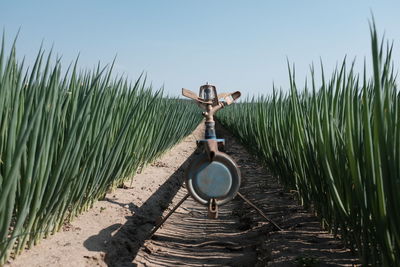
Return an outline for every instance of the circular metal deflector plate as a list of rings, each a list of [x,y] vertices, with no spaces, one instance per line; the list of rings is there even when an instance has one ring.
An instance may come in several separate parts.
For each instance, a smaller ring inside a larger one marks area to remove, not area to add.
[[[206,206],[211,198],[215,198],[217,205],[222,205],[233,199],[236,195],[240,186],[240,173],[235,163],[227,154],[219,152],[214,157],[211,163],[206,153],[203,153],[199,155],[192,161],[187,170],[185,176],[187,189],[193,198],[200,203]]]

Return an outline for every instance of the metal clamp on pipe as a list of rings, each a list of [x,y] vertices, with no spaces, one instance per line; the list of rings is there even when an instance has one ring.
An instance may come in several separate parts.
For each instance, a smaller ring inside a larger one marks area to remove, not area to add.
[[[208,212],[208,218],[212,219],[216,219],[218,216],[218,207],[216,203],[215,198],[211,198],[213,199],[210,199],[209,203]]]

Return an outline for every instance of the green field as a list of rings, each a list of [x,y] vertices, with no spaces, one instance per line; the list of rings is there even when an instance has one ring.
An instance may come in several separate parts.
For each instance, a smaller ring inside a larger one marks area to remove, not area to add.
[[[276,174],[287,187],[297,190],[299,198],[304,206],[312,206],[320,217],[323,225],[342,238],[347,245],[359,254],[364,265],[371,264],[375,266],[400,266],[400,199],[398,193],[400,189],[400,95],[397,87],[392,58],[392,46],[384,41],[379,42],[374,25],[371,30],[371,44],[373,64],[373,76],[370,80],[365,73],[358,74],[344,62],[328,80],[321,64],[322,84],[316,85],[313,68],[311,72],[312,80],[303,88],[299,88],[295,81],[294,68],[289,68],[291,89],[289,93],[276,92],[270,96],[256,98],[224,109],[217,116],[220,122],[231,131],[271,170]]]
[[[155,91],[148,87],[142,76],[133,84],[122,78],[111,78],[112,67],[81,72],[77,67],[78,62],[63,71],[59,62],[52,64],[50,52],[46,57],[44,51],[40,51],[33,67],[28,69],[16,60],[15,45],[7,56],[2,43],[0,58],[0,265],[6,261],[10,253],[18,254],[26,247],[30,247],[41,239],[59,230],[61,226],[92,206],[95,201],[103,197],[110,188],[117,186],[134,175],[137,170],[150,162],[185,136],[192,132],[202,119],[198,108],[188,101],[164,97],[162,91]]]
[[[132,178],[136,172],[193,131],[202,120],[200,111],[192,102],[164,96],[162,90],[155,91],[147,85],[145,77],[140,77],[133,84],[124,78],[114,77],[111,66],[81,72],[78,61],[62,70],[59,58],[54,62],[52,55],[41,50],[33,66],[29,68],[17,60],[15,45],[6,53],[3,39],[0,55],[0,265],[4,264],[11,255],[15,255],[39,242],[43,238],[58,231],[64,224],[92,206],[94,202],[104,197],[107,191]],[[217,115],[218,120],[231,131],[290,189],[295,190],[302,204],[313,209],[320,218],[322,225],[344,240],[346,245],[358,254],[363,264],[400,266],[400,199],[397,194],[400,190],[400,98],[392,58],[392,46],[377,37],[376,28],[371,26],[371,42],[373,77],[367,77],[366,72],[359,74],[345,62],[328,79],[321,64],[321,83],[317,85],[314,69],[310,69],[312,79],[302,88],[296,85],[294,68],[289,66],[290,89],[287,93],[275,90],[274,94],[246,100],[222,110]]]

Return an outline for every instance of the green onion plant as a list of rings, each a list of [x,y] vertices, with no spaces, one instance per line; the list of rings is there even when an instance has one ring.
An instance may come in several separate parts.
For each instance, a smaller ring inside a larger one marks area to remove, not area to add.
[[[24,68],[24,62],[17,62],[15,41],[7,57],[3,35],[0,56],[0,265],[4,264],[11,254],[15,256],[25,249],[37,243],[43,238],[58,231],[64,224],[92,206],[95,201],[105,196],[110,187],[117,186],[136,173],[137,169],[152,161],[163,152],[193,131],[202,119],[201,114],[196,106],[188,101],[164,97],[161,90],[155,92],[147,86],[144,78],[140,77],[134,84],[123,78],[116,78],[112,74],[112,68],[98,68],[92,71],[79,71],[77,62],[62,72],[60,60],[52,63],[50,52],[46,57],[45,52],[41,49],[32,68]]]
[[[313,207],[321,219],[322,224],[343,239],[346,245],[358,253],[363,265],[386,266],[400,266],[400,102],[400,97],[392,60],[392,46],[378,39],[375,24],[371,24],[371,41],[373,77],[367,80],[365,69],[361,75],[354,73],[354,63],[349,67],[344,59],[342,66],[335,70],[330,79],[326,78],[321,63],[322,83],[317,86],[313,67],[311,70],[311,83],[305,85],[304,89],[300,90],[295,81],[295,70],[289,66],[290,92],[286,93],[274,91],[271,96],[263,96],[231,106],[219,112],[217,118],[226,127],[235,133],[244,144],[259,157],[262,162],[280,178],[283,184],[297,191],[302,204]]]

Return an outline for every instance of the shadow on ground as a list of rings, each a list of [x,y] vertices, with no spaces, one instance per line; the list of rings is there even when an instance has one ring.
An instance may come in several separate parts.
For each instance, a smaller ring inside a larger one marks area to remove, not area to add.
[[[129,208],[134,215],[126,217],[127,221],[124,225],[119,224],[115,224],[100,231],[97,235],[89,237],[83,244],[89,251],[101,251],[105,253],[105,261],[110,266],[137,266],[132,262],[146,238],[153,228],[156,223],[183,184],[183,176],[185,168],[194,156],[194,152],[168,179],[165,183],[160,186],[154,194],[144,202],[142,206],[138,207],[130,203]],[[107,200],[119,205],[126,205],[123,203],[118,203],[115,201]]]
[[[152,240],[145,240],[171,200],[181,199],[187,192],[182,186],[184,170],[195,154],[192,154],[180,167],[141,207],[130,206],[135,215],[127,217],[128,221],[123,225],[114,225],[102,230],[99,234],[86,240],[85,245],[89,250],[105,252],[105,261],[110,266],[255,266],[296,266],[303,261],[316,262],[321,266],[341,266],[357,264],[356,257],[343,247],[342,243],[321,229],[318,219],[298,205],[292,194],[283,188],[275,177],[262,167],[256,158],[248,153],[227,131],[217,124],[217,133],[226,139],[226,152],[239,164],[242,175],[242,183],[240,192],[254,203],[284,230],[278,231],[255,211],[238,197],[220,208],[220,217],[216,220],[207,219],[205,207],[200,205],[190,198],[174,213],[157,233]]]

